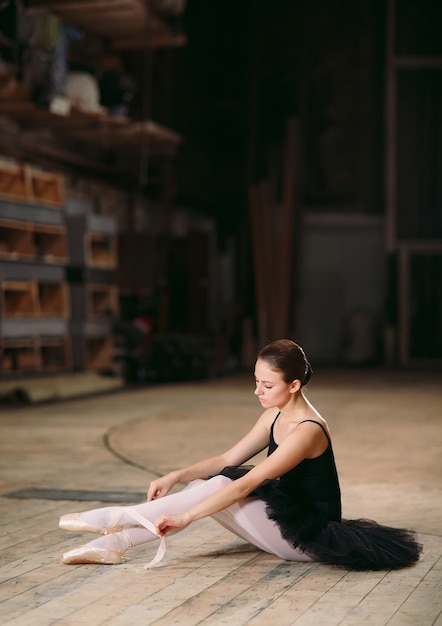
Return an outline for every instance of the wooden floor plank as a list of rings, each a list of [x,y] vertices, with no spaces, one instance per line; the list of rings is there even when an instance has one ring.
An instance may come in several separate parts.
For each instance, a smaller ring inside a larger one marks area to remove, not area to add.
[[[270,623],[266,614],[268,607],[288,589],[296,585],[298,581],[310,575],[314,576],[318,564],[306,563],[299,563],[275,562],[274,567],[258,580],[252,583],[238,595],[226,602],[208,618],[203,620],[200,624],[247,624],[260,616],[265,616],[266,623]]]
[[[155,621],[156,626],[192,626],[204,620],[218,620],[218,610],[226,604],[233,602],[247,589],[274,570],[278,563],[272,556],[258,554],[249,561],[244,563],[236,570],[229,569],[216,583],[209,586],[201,592],[189,599],[173,610],[169,612],[162,618]],[[304,570],[310,571],[312,565],[304,566]]]
[[[226,575],[230,576],[233,568],[231,564],[228,569],[214,567],[212,560],[195,571],[190,571],[187,575],[175,578],[174,582],[150,594],[136,606],[136,615],[150,624],[165,619],[165,623],[169,623],[168,615],[184,603],[219,583]],[[112,626],[117,626],[127,623],[128,611],[124,611],[108,622]],[[166,581],[170,581],[170,574],[164,572],[161,577]],[[135,610],[132,606],[128,612],[133,619]],[[251,562],[255,557],[248,556],[247,561]],[[240,569],[244,569],[243,562],[241,561]]]
[[[304,577],[291,586],[280,596],[274,599],[268,607],[246,623],[250,626],[263,626],[271,620],[278,621],[278,626],[288,626],[294,623],[310,610],[315,604],[319,605],[322,597],[337,588],[340,581],[347,579],[352,575],[343,569],[317,565],[315,571]],[[379,578],[378,574],[375,579]]]
[[[168,550],[161,567],[146,571],[143,566],[156,553],[156,542],[128,550],[125,564],[117,566],[66,566],[61,563],[62,552],[93,537],[59,531],[58,518],[63,513],[104,506],[99,502],[7,497],[12,491],[34,489],[144,493],[151,479],[178,461],[191,462],[237,439],[255,420],[257,413],[248,378],[146,388],[109,395],[1,411],[0,424],[0,616],[4,626],[77,626],[82,623],[91,626],[200,626],[269,626],[318,626],[442,626],[440,597],[442,540],[441,456],[440,449],[442,390],[429,375],[346,372],[344,376],[331,372],[320,377],[310,396],[331,422],[342,485],[347,516],[371,517],[381,522],[417,528],[424,548],[421,560],[412,568],[391,572],[352,572],[320,564],[288,563],[261,552],[233,535],[210,519],[200,521],[168,540]],[[104,446],[105,435],[112,446]]]
[[[411,592],[405,601],[398,610],[390,622],[391,626],[425,626],[436,623],[436,622],[442,611],[442,560],[440,557],[422,580]]]

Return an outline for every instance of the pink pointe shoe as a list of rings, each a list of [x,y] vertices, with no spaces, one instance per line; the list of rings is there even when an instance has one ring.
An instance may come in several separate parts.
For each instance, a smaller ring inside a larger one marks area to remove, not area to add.
[[[124,563],[124,552],[120,550],[115,550],[84,545],[77,548],[75,548],[63,554],[62,561],[65,564],[120,564]]]
[[[75,532],[86,532],[104,535],[110,534],[122,531],[125,527],[121,526],[115,526],[107,528],[102,528],[91,525],[82,520],[79,513],[61,515],[58,527],[63,530]]]

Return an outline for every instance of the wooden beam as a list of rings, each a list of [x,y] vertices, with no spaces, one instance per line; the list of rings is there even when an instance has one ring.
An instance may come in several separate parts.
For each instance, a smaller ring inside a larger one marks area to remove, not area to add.
[[[0,114],[16,122],[24,129],[31,128],[47,129],[53,132],[62,132],[68,137],[73,137],[91,145],[99,138],[106,138],[105,143],[109,146],[123,142],[135,144],[145,137],[159,146],[164,146],[167,152],[176,150],[182,139],[181,135],[166,127],[151,120],[143,122],[136,122],[103,114],[88,113],[73,109],[68,116],[60,116],[52,113],[48,110],[40,109],[30,102],[26,101],[0,100]]]

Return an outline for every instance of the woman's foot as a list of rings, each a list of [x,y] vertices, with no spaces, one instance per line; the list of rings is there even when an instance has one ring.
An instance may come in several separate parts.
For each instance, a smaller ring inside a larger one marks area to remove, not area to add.
[[[124,552],[119,550],[115,550],[91,546],[92,545],[85,545],[75,548],[63,554],[62,560],[64,564],[122,564],[124,561]]]
[[[90,563],[103,564],[120,564],[124,562],[125,551],[134,545],[128,532],[124,530],[116,534],[112,534],[98,538],[86,544],[73,549],[63,554],[62,561],[66,564],[86,564]]]
[[[63,530],[75,532],[86,532],[104,535],[115,533],[123,530],[123,526],[115,526],[107,528],[102,528],[91,525],[84,521],[79,513],[61,515],[58,527]]]

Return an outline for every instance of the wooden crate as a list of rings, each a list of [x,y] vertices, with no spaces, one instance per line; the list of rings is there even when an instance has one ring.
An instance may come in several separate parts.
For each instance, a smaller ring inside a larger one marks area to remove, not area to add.
[[[4,281],[1,285],[1,301],[2,305],[1,310],[2,317],[8,318],[39,317],[68,317],[69,313],[69,293],[67,283],[24,281]]]
[[[89,284],[87,287],[87,316],[91,319],[104,319],[115,318],[118,314],[118,298],[117,287],[113,285],[99,284]]]
[[[37,293],[37,284],[33,281],[3,281],[1,286],[2,294],[2,317],[33,317],[37,315],[39,311]]]
[[[26,201],[32,199],[32,187],[27,168],[27,166],[11,165],[2,162],[0,165],[0,196],[11,199],[22,201]]]
[[[5,219],[0,219],[0,258],[11,260],[29,260],[36,259],[51,263],[64,263],[68,260],[66,231],[64,227],[48,225],[41,225],[28,222],[21,222]]]
[[[68,287],[67,283],[39,282],[37,285],[38,311],[42,317],[68,317],[69,313],[69,306]]]
[[[58,207],[63,206],[65,197],[64,188],[64,176],[55,173],[43,171],[32,167],[28,165],[14,165],[6,163],[0,163],[0,196],[6,198]]]
[[[63,263],[68,261],[66,230],[63,227],[38,225],[36,223],[33,227],[33,239],[36,256],[46,262],[59,263]]]
[[[49,172],[46,172],[28,167],[28,173],[30,181],[30,187],[33,201],[39,203],[58,207],[64,205],[64,179],[61,175]]]
[[[69,370],[71,366],[70,345],[69,337],[26,337],[26,338],[2,340],[0,347],[0,360],[1,358],[0,370],[3,375],[27,373],[40,373],[65,370]]]
[[[41,370],[41,357],[36,340],[33,337],[13,340],[3,340],[1,346],[1,370],[3,374],[18,373],[36,372]]]
[[[85,235],[85,247],[86,265],[93,267],[99,267],[109,269],[117,267],[117,243],[115,235],[102,234],[91,232],[87,232]]]
[[[30,223],[1,219],[0,222],[0,258],[12,260],[21,259],[30,259],[34,258],[36,251],[33,230],[33,225]]]
[[[112,337],[96,337],[92,338],[88,337],[85,340],[85,369],[92,370],[108,370],[112,368],[113,345],[113,341]]]
[[[43,337],[38,339],[41,367],[42,371],[48,371],[67,370],[71,368],[70,341],[68,337]]]

